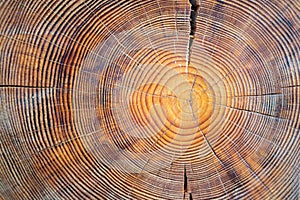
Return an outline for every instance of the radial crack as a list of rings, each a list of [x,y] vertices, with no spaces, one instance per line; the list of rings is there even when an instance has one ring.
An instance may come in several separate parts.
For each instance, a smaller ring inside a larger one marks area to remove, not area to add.
[[[192,194],[190,188],[189,188],[190,186],[188,184],[188,180],[186,170],[186,165],[184,165],[184,194],[183,199],[185,199],[185,195],[188,194],[189,194],[189,200],[190,200],[194,199],[192,198]]]
[[[196,118],[196,116],[195,116],[192,104],[193,103],[192,100],[192,94],[196,80],[196,74],[194,80],[190,93],[190,99],[188,100],[189,106],[191,110],[194,122],[198,124],[199,126],[199,131],[204,139],[207,145],[211,151],[212,153],[221,165],[222,166],[224,166],[223,162],[220,159],[213,148],[209,141],[203,132],[200,128],[200,125]]]
[[[186,196],[190,199],[188,200],[192,200],[193,198],[192,193],[191,186],[186,173],[186,166],[184,163],[184,167],[183,182],[183,199],[185,199],[185,195],[187,194],[189,196]]]
[[[183,194],[184,192],[183,199],[185,199],[185,195],[187,191],[187,180],[186,171],[186,167],[184,164],[184,189]]]
[[[234,145],[234,148],[233,149],[242,162],[246,167],[253,177],[264,187],[266,191],[268,191],[272,194],[273,194],[269,187],[265,184],[255,172],[249,164],[242,156],[237,149],[238,147],[238,146],[230,137],[225,134],[223,134],[228,140],[229,141]]]
[[[188,71],[188,65],[190,64],[191,50],[195,34],[196,30],[196,20],[200,4],[200,0],[189,0],[190,4],[191,4],[190,19],[190,33],[188,47],[187,58],[187,62],[186,71]]]

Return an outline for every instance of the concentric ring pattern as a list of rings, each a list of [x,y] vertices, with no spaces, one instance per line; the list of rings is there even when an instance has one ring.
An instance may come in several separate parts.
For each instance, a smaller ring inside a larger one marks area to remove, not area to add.
[[[199,5],[195,34],[191,44],[191,1],[187,0],[64,0],[49,1],[43,0],[0,0],[0,153],[0,195],[1,199],[293,199],[299,199],[300,61],[300,0],[218,0],[196,1]]]

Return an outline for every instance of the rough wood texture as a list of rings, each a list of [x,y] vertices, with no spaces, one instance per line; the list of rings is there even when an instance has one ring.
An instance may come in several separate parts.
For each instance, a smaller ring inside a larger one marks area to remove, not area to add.
[[[145,0],[1,0],[0,6],[0,199],[200,199],[299,199],[300,61],[300,0],[294,0]]]

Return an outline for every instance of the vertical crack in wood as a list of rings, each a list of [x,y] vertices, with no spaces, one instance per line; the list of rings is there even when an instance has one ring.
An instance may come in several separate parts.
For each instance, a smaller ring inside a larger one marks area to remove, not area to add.
[[[183,199],[185,199],[185,195],[187,191],[187,180],[186,169],[186,165],[184,165],[184,194]]]
[[[192,194],[191,189],[189,184],[188,186],[188,179],[186,169],[186,165],[184,165],[184,194],[183,199],[185,199],[185,195],[188,194],[189,196],[188,195],[189,200],[190,200],[194,199],[192,198]]]
[[[186,71],[188,71],[188,66],[190,63],[191,51],[194,38],[196,30],[196,20],[200,4],[199,0],[189,0],[190,4],[191,4],[190,19],[190,33],[188,47],[187,58],[187,62]]]

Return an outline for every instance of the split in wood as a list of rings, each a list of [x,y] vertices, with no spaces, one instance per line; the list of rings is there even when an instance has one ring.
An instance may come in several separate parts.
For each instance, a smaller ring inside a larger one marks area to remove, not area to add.
[[[195,34],[196,30],[196,21],[199,8],[200,4],[199,0],[189,0],[190,4],[191,4],[190,19],[190,36],[188,48],[188,65],[190,64],[191,50]]]

